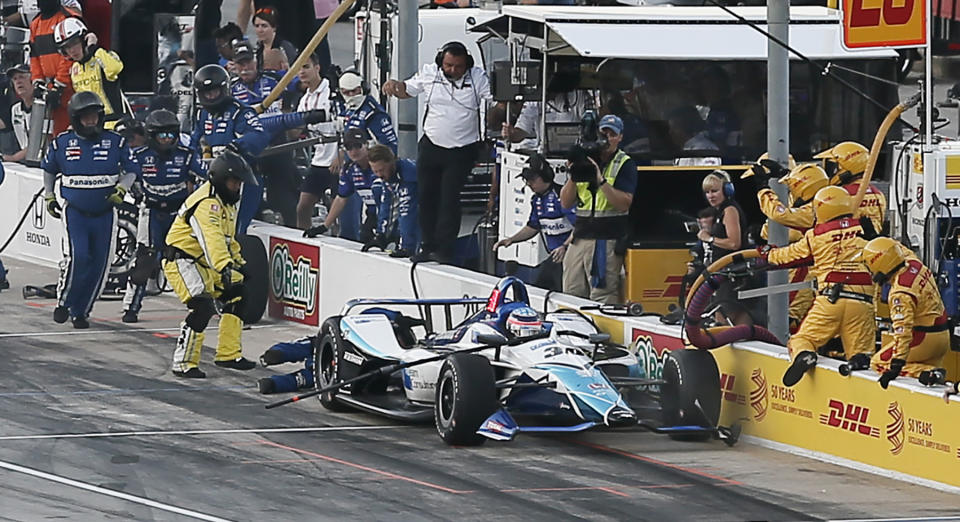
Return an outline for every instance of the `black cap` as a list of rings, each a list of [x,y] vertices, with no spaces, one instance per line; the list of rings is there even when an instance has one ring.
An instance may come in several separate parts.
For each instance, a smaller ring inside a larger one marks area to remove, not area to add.
[[[343,145],[348,148],[354,145],[365,145],[367,141],[366,133],[361,128],[349,128],[344,131],[343,136]]]
[[[545,157],[539,154],[535,154],[528,159],[528,165],[521,171],[520,176],[527,181],[535,178],[540,178],[549,183],[553,181],[554,177],[553,169]]]
[[[6,75],[9,77],[16,73],[23,73],[30,74],[31,72],[30,67],[27,63],[23,63],[11,67],[6,70]]]
[[[251,44],[247,41],[244,40],[234,41],[233,45],[234,59],[235,62],[253,59],[255,56],[254,50]]]

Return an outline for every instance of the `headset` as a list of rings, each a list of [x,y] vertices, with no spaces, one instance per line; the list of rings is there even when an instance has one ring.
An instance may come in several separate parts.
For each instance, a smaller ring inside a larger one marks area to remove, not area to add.
[[[360,78],[360,84],[363,96],[369,95],[370,90],[369,85],[360,73],[356,69],[350,68],[340,73],[337,79],[338,81],[338,89],[339,91],[340,80],[346,75],[351,74],[356,76]]]
[[[719,169],[715,169],[707,176],[713,176],[719,178],[722,183],[722,192],[726,199],[733,199],[735,195],[735,187],[729,175],[725,170]]]
[[[474,67],[475,63],[473,58],[464,44],[458,41],[450,41],[443,45],[439,50],[435,57],[435,63],[439,69],[442,67],[443,57],[449,51],[457,50],[463,53],[466,57],[466,65],[468,70]]]

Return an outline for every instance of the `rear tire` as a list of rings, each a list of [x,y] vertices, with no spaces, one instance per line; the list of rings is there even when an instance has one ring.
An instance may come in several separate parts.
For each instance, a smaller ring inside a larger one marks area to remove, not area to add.
[[[243,323],[248,324],[255,324],[261,320],[267,306],[269,287],[270,273],[267,253],[263,243],[258,237],[251,235],[243,235],[236,238],[240,245],[242,256],[245,262],[245,267],[244,271],[253,277],[244,279],[244,312]]]
[[[498,403],[494,372],[487,358],[474,354],[459,354],[455,353],[446,359],[442,365],[436,387],[436,398],[434,408],[435,425],[442,440],[449,445],[466,446],[477,446],[486,442],[486,437],[476,433],[482,423],[498,408]]]
[[[721,404],[721,393],[718,367],[714,358],[709,351],[696,349],[681,349],[669,352],[664,363],[662,375],[667,384],[661,385],[661,405],[664,426],[696,425],[708,428],[715,428],[719,420]],[[703,441],[712,438],[712,433],[686,433],[679,432],[668,434],[673,440]]]
[[[339,328],[340,316],[334,316],[325,320],[321,327],[319,339],[314,346],[313,361],[315,389],[320,389],[342,380],[340,372],[343,349],[343,340]],[[336,399],[337,391],[332,391],[318,395],[319,399],[323,407],[333,412],[347,412],[353,410]]]

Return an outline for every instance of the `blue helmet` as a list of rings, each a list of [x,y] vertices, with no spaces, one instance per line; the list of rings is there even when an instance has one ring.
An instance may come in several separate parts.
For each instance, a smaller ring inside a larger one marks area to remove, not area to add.
[[[528,306],[522,306],[513,310],[508,317],[506,324],[508,332],[516,337],[525,337],[540,334],[543,330],[543,323],[539,315],[535,310]]]

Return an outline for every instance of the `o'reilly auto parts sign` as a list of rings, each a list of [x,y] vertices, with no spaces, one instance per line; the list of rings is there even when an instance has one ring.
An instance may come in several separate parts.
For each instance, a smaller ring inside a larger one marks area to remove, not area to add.
[[[314,326],[319,326],[318,307],[318,280],[320,253],[319,247],[298,242],[271,237],[270,242],[270,296],[268,310],[271,317],[293,321]]]

